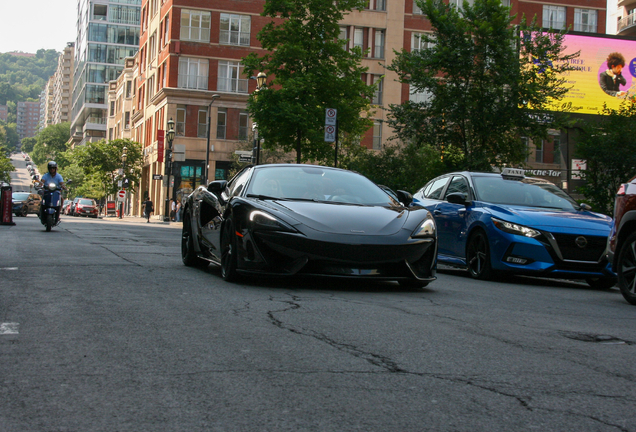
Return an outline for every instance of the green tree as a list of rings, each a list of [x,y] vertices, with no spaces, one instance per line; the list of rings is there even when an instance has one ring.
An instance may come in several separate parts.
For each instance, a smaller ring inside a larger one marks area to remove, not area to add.
[[[26,137],[21,140],[21,150],[25,152],[26,153],[30,153],[32,152],[37,141],[35,137]]]
[[[401,82],[409,84],[411,92],[425,93],[431,96],[424,102],[407,102],[401,105],[392,105],[389,123],[401,140],[420,146],[431,145],[443,154],[461,155],[455,168],[479,170],[490,170],[492,166],[521,163],[526,158],[526,149],[520,138],[524,136],[532,138],[545,138],[549,129],[558,127],[561,117],[549,110],[567,93],[565,73],[573,69],[569,61],[579,54],[563,55],[563,33],[543,33],[534,21],[528,25],[525,19],[518,27],[513,25],[509,7],[503,6],[500,0],[475,0],[473,7],[465,1],[461,10],[440,0],[415,0],[431,23],[434,33],[422,36],[422,46],[430,46],[425,49],[399,52],[389,68],[397,73]]]
[[[85,176],[83,183],[77,187],[76,193],[82,192],[86,196],[99,198],[115,193],[119,190],[118,181],[125,177],[129,179],[131,189],[138,187],[140,181],[143,158],[141,144],[127,139],[118,139],[110,141],[103,140],[96,142],[90,142],[69,152],[67,158],[74,164],[82,168]],[[127,160],[124,176],[118,174],[122,166],[122,156],[124,147],[126,147]],[[98,197],[93,196],[101,188],[102,194]]]
[[[613,210],[615,194],[621,184],[626,182],[636,175],[636,104],[629,102],[624,102],[617,111],[604,105],[602,112],[603,116],[597,122],[584,124],[582,134],[576,150],[577,157],[587,160],[587,169],[581,173],[586,184],[579,189],[590,202],[595,211],[613,216]]]
[[[259,57],[256,53],[249,54],[243,61],[248,76],[263,72],[268,75],[269,83],[258,92],[258,97],[253,93],[248,102],[248,109],[256,122],[266,149],[280,148],[286,152],[296,151],[297,162],[306,161],[333,162],[333,146],[324,142],[325,108],[337,108],[340,133],[359,136],[371,126],[371,120],[364,113],[368,113],[375,87],[366,85],[360,78],[367,69],[359,66],[364,52],[358,48],[347,51],[343,40],[339,39],[339,22],[347,11],[364,8],[366,0],[345,0],[334,2],[319,0],[266,0],[262,15],[273,18],[256,36],[267,53]]]
[[[12,163],[9,157],[10,153],[7,148],[0,144],[0,182],[11,183],[10,173],[16,170]],[[4,132],[2,126],[0,126],[0,139]]]
[[[39,166],[45,165],[48,161],[55,160],[61,168],[68,163],[64,154],[68,148],[68,142],[70,138],[70,123],[66,122],[48,126],[38,133],[35,138],[36,140],[31,156],[34,162]]]

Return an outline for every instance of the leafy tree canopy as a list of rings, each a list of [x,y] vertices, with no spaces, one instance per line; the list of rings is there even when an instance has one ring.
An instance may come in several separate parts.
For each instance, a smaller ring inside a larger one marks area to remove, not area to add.
[[[422,45],[430,48],[397,52],[396,57],[389,69],[396,72],[402,82],[409,85],[411,93],[418,93],[428,96],[421,102],[409,101],[401,105],[392,105],[389,123],[400,139],[418,146],[431,145],[444,154],[461,155],[456,161],[458,169],[490,170],[492,166],[521,163],[526,158],[526,149],[519,137],[545,138],[549,129],[558,127],[561,118],[549,110],[554,102],[561,100],[567,91],[565,73],[573,69],[569,61],[579,54],[563,55],[563,33],[542,33],[535,21],[513,26],[509,7],[503,6],[499,0],[475,0],[474,6],[465,1],[461,10],[440,0],[415,0],[432,25],[433,33],[422,35]]]
[[[613,216],[613,210],[615,194],[621,184],[626,182],[636,175],[636,104],[629,102],[624,102],[617,111],[604,106],[599,122],[591,122],[583,124],[583,132],[576,151],[577,157],[587,160],[587,169],[582,172],[582,177],[587,183],[579,189],[590,201],[596,211]]]
[[[254,76],[263,71],[268,77],[268,85],[249,98],[248,109],[258,125],[259,134],[264,140],[264,148],[269,149],[279,148],[286,152],[296,151],[297,162],[306,161],[333,162],[333,145],[324,142],[325,108],[338,109],[339,129],[341,133],[360,136],[372,125],[367,114],[375,87],[366,85],[360,78],[367,69],[359,66],[364,52],[358,48],[348,51],[345,46],[346,42],[338,38],[340,32],[339,23],[347,11],[364,8],[366,0],[346,0],[335,2],[320,0],[299,0],[291,2],[284,0],[266,0],[262,15],[273,19],[256,36],[267,53],[259,57],[255,52],[243,58],[246,74]]]
[[[11,180],[10,175],[11,172],[15,171],[15,168],[12,163],[9,157],[11,152],[4,146],[0,143],[0,182],[10,183]],[[0,140],[5,133],[5,132],[2,126],[0,126]]]
[[[72,165],[79,167],[83,170],[84,180],[75,184],[76,192],[95,198],[99,198],[115,193],[119,190],[118,181],[125,177],[129,179],[131,188],[137,187],[140,182],[143,157],[141,145],[128,139],[118,139],[110,141],[103,140],[96,142],[91,142],[67,152],[66,157]],[[123,176],[118,174],[122,166],[122,157],[124,146],[126,150],[126,168]],[[100,191],[99,196],[94,196]]]
[[[35,142],[31,156],[34,162],[40,167],[45,166],[50,160],[55,160],[60,167],[68,164],[65,154],[69,146],[68,142],[70,138],[70,123],[66,122],[48,126],[39,132],[35,138]],[[45,172],[46,170],[41,171]]]

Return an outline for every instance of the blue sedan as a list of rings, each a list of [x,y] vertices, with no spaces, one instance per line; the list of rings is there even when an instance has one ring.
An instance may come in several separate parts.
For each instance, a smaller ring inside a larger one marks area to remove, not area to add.
[[[616,279],[604,255],[612,219],[607,216],[591,212],[587,204],[580,205],[566,193],[546,180],[525,177],[523,169],[505,169],[501,174],[469,172],[450,173],[431,180],[413,196],[415,205],[421,205],[433,213],[438,231],[438,262],[467,269],[473,278],[486,280],[501,272],[558,278],[583,279],[592,287],[602,289],[614,286]]]

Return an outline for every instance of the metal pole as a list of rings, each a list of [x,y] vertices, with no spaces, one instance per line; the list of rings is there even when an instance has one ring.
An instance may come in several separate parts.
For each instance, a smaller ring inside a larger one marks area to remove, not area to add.
[[[166,159],[167,181],[167,186],[165,202],[164,217],[164,221],[170,222],[170,182],[172,167],[172,140],[168,138],[168,150]]]

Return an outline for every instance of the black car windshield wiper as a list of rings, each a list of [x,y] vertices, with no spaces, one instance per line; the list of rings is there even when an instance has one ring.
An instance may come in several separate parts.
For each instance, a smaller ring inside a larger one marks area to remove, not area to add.
[[[247,194],[246,197],[252,198],[256,198],[262,200],[289,200],[286,198],[269,196],[265,195],[253,194]]]

